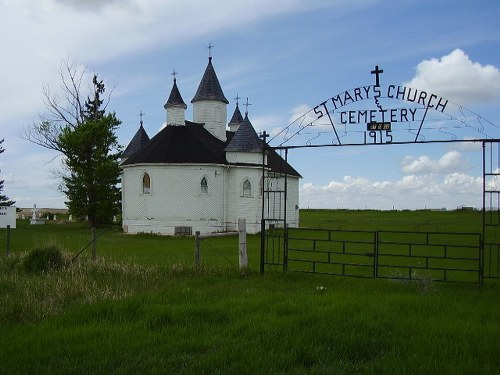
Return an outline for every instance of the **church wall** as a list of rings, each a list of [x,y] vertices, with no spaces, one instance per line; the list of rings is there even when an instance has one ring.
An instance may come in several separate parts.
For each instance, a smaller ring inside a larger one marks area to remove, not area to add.
[[[235,163],[256,164],[261,164],[262,162],[262,153],[256,152],[234,152],[230,151],[232,152],[226,152],[226,158],[229,163]]]
[[[287,224],[291,227],[299,227],[299,178],[293,177],[288,177],[287,188],[288,192],[287,193],[288,197],[287,204]]]
[[[221,140],[226,141],[227,106],[225,103],[219,101],[209,100],[201,100],[193,103],[193,121],[199,123],[204,123],[205,128],[216,137]]]
[[[166,123],[169,125],[184,125],[185,123],[185,110],[183,106],[171,106],[167,108],[167,114]]]
[[[261,208],[260,182],[262,174],[262,169],[258,167],[234,167],[229,169],[228,174],[229,183],[228,184],[228,211],[227,216],[228,222],[232,224],[231,230],[237,230],[237,219],[242,218],[246,219],[247,233],[255,233],[260,232]],[[245,180],[249,180],[251,187],[251,192],[249,196],[245,196],[243,185]]]
[[[191,227],[192,235],[197,231],[205,233],[224,231],[224,204],[225,194],[224,167],[217,165],[144,165],[124,167],[123,180],[124,199],[123,204],[123,221],[124,231],[131,233],[148,232],[166,234],[175,234],[175,227]],[[150,193],[144,195],[142,185],[142,178],[145,172],[149,174],[151,182]],[[202,192],[201,181],[204,176],[207,181],[208,193]]]
[[[123,221],[124,231],[128,233],[154,233],[174,235],[176,227],[189,227],[193,235],[197,231],[203,234],[225,231],[236,231],[238,218],[245,218],[248,233],[256,233],[260,231],[261,211],[262,206],[261,185],[262,170],[258,167],[226,167],[218,165],[187,165],[180,166],[144,165],[125,167],[122,180],[123,196]],[[287,224],[292,227],[298,226],[299,178],[288,176]],[[270,202],[265,205],[280,211],[279,217],[283,218],[283,207],[276,194],[274,201],[271,194]],[[150,194],[142,194],[142,178],[145,172],[149,174],[151,181]],[[271,181],[275,190],[284,190],[284,177],[279,177]],[[250,182],[251,192],[249,196],[245,196],[243,184],[246,179]],[[207,180],[208,193],[201,193],[201,181],[204,176]]]

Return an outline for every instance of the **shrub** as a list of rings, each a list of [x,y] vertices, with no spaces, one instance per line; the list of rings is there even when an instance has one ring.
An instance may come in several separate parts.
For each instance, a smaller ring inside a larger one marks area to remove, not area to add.
[[[64,264],[63,256],[61,251],[55,244],[50,246],[42,247],[31,250],[26,258],[24,259],[23,266],[26,271],[30,273],[35,273],[48,272],[54,270],[60,269]]]

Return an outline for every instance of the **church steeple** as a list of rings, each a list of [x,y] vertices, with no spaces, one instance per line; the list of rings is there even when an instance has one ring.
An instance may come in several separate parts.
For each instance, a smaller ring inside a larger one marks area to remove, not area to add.
[[[236,132],[240,126],[243,121],[243,118],[241,112],[239,108],[239,99],[238,94],[235,99],[236,101],[236,107],[229,124],[228,123],[231,132]]]
[[[224,95],[214,68],[212,62],[212,57],[209,57],[209,62],[207,66],[194,98],[190,101],[193,103],[204,100],[213,100],[220,101],[226,104],[230,103],[229,102]]]
[[[122,153],[121,158],[121,162],[124,163],[126,159],[134,154],[150,141],[150,139],[143,126],[142,116],[145,114],[141,111],[139,115],[141,118],[140,122],[140,126],[138,130],[130,142]]]
[[[260,153],[263,149],[263,145],[261,140],[257,134],[250,121],[248,117],[248,112],[247,112],[238,129],[229,143],[224,150],[227,152],[241,152]]]
[[[202,123],[207,130],[220,140],[225,141],[226,137],[227,105],[229,102],[224,95],[212,63],[212,57],[210,54],[208,63],[194,98],[190,101],[193,103],[193,122]],[[210,50],[214,47],[209,45]]]
[[[185,111],[187,108],[187,106],[183,100],[176,83],[176,76],[177,74],[174,69],[172,74],[174,78],[173,81],[173,86],[168,99],[164,107],[167,112],[167,117],[166,121],[167,125],[185,125]]]

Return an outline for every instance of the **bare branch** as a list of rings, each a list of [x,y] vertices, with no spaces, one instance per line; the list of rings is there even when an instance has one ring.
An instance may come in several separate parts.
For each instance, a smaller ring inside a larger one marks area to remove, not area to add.
[[[55,94],[48,86],[43,85],[44,106],[45,106],[47,113],[43,115],[39,115],[39,121],[27,126],[20,137],[42,147],[60,152],[64,154],[64,151],[59,143],[59,138],[63,129],[68,128],[74,129],[81,125],[84,121],[84,106],[85,100],[82,96],[82,89],[83,79],[86,72],[86,68],[81,68],[74,62],[67,60],[63,60],[59,69],[59,73],[61,81],[60,86],[61,94]]]

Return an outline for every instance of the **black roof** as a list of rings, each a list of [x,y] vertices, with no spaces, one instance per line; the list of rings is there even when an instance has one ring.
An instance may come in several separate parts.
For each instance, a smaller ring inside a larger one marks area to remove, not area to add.
[[[144,146],[146,144],[150,141],[150,139],[143,127],[142,122],[138,130],[122,154],[122,158],[131,156]]]
[[[266,145],[266,149],[268,154],[267,159],[268,166],[273,172],[290,175],[298,177],[302,177],[298,171],[297,171],[289,164],[273,149]]]
[[[198,163],[209,164],[213,163],[222,164],[226,164],[224,149],[226,142],[222,141],[215,137],[200,124],[194,123],[189,121],[185,121],[185,126],[167,126],[151,139],[149,143],[133,156],[125,161],[124,165],[143,163]]]
[[[228,104],[229,102],[225,97],[212,64],[212,59],[213,58],[209,57],[209,62],[203,76],[194,98],[191,101],[191,103],[202,100],[218,100]]]
[[[187,110],[187,106],[183,100],[176,83],[176,79],[174,77],[174,81],[172,89],[169,97],[164,107],[166,109],[170,106],[183,106]]]
[[[225,150],[231,143],[237,133],[230,132],[226,132],[227,137],[227,141],[221,141],[204,128],[202,124],[185,121],[185,126],[167,126],[163,129],[155,136],[140,150],[126,160],[122,165],[157,163],[185,163],[208,164],[217,164],[230,165],[226,158],[226,154]],[[275,172],[301,177],[302,176],[272,149],[266,146],[268,154],[268,166]],[[257,141],[260,142],[260,150],[262,150],[262,142],[257,136]]]
[[[248,118],[248,113],[242,121],[238,129],[225,149],[225,151],[232,151],[255,152],[262,152],[262,142],[258,136],[249,119]]]
[[[240,124],[243,122],[243,118],[238,104],[237,103],[235,110],[229,123],[229,125],[236,124]]]

